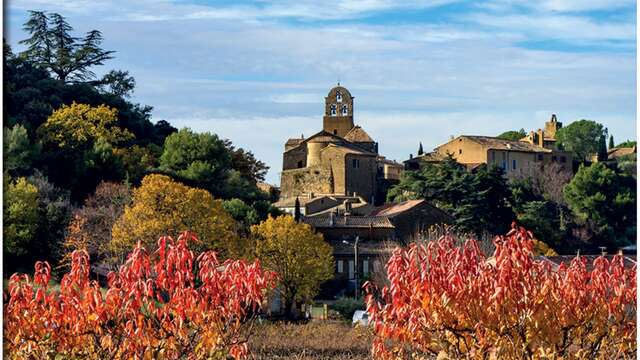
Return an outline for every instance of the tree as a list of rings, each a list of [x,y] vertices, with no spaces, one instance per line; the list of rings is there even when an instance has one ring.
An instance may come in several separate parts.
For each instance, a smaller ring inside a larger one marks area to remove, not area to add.
[[[5,183],[4,189],[3,208],[3,224],[4,254],[11,256],[18,256],[27,254],[31,250],[38,226],[38,189],[25,178],[18,178],[15,182]],[[9,181],[5,174],[5,182]]]
[[[158,146],[154,144],[150,144],[146,146],[135,145],[128,147],[117,148],[113,150],[115,156],[119,158],[122,163],[126,178],[133,184],[138,185],[144,176],[149,172],[158,167],[159,163],[159,158],[162,153],[162,149]]]
[[[425,154],[424,153],[423,146],[421,142],[419,144],[418,154],[417,152],[418,156]]]
[[[24,24],[23,29],[30,34],[30,37],[19,42],[28,46],[26,50],[21,55],[32,60],[41,67],[55,74],[60,81],[64,83],[71,81],[84,81],[96,76],[90,69],[94,66],[103,65],[104,61],[112,59],[114,51],[107,51],[101,48],[102,38],[101,32],[97,30],[91,30],[81,39],[74,37],[69,33],[73,30],[64,17],[56,13],[47,14],[41,11],[30,11],[29,20]]]
[[[582,161],[590,159],[591,155],[598,153],[599,144],[601,136],[606,136],[606,130],[603,125],[591,120],[585,120],[583,119],[572,123],[558,130],[556,137],[558,144],[565,150],[573,153],[575,158]]]
[[[505,140],[518,141],[525,137],[527,135],[524,129],[520,129],[519,131],[507,131],[497,136],[497,138],[503,139]]]
[[[234,219],[241,225],[242,229],[248,231],[250,226],[259,223],[260,219],[259,215],[255,209],[244,202],[240,199],[235,198],[233,199],[223,201],[223,207]]]
[[[503,232],[507,229],[514,218],[514,214],[508,206],[511,194],[501,169],[494,167],[480,167],[474,172],[467,171],[465,167],[450,156],[439,164],[428,164],[418,171],[408,171],[404,173],[399,184],[391,188],[388,193],[388,201],[402,201],[410,199],[426,199],[453,216],[456,227],[463,231],[472,232],[478,235],[485,231],[495,234]]]
[[[636,141],[626,140],[626,141],[621,143],[616,146],[616,148],[631,147],[638,145]]]
[[[298,197],[296,197],[294,211],[294,219],[296,222],[300,222],[301,218],[301,213],[300,202]]]
[[[266,195],[258,189],[256,183],[263,178],[268,168],[261,162],[255,159],[252,153],[241,149],[236,149],[229,140],[220,140],[217,135],[209,133],[196,133],[187,128],[183,128],[179,131],[170,135],[166,139],[163,153],[160,159],[160,170],[172,175],[190,184],[207,190],[217,197],[225,199],[238,198],[250,204],[257,200],[266,200]]]
[[[96,107],[92,107],[86,104],[78,104],[74,102],[71,106],[64,105],[53,113],[39,130],[41,137],[45,143],[54,145],[61,149],[67,149],[72,151],[83,150],[90,148],[100,140],[110,144],[115,144],[132,139],[133,135],[128,131],[117,126],[117,110],[103,105]]]
[[[606,161],[608,158],[607,148],[606,141],[606,135],[602,134],[604,135],[601,135],[598,144],[598,150],[597,157],[598,161]]]
[[[283,300],[287,317],[292,318],[292,306],[298,301],[308,300],[317,294],[321,283],[333,277],[333,259],[331,246],[324,241],[321,234],[316,234],[308,224],[298,223],[289,215],[283,215],[275,218],[270,216],[260,224],[251,227],[251,233],[256,239],[256,255],[265,267],[279,274],[279,283],[278,290]]]
[[[53,261],[59,260],[63,255],[62,243],[65,235],[65,230],[70,221],[73,208],[70,198],[70,192],[57,187],[53,184],[40,172],[37,170],[28,179],[29,183],[33,184],[37,189],[38,193],[38,226],[35,236],[34,247],[30,253],[30,259],[45,259]]]
[[[98,87],[104,91],[110,94],[120,97],[127,98],[131,97],[132,93],[135,88],[135,79],[131,76],[130,76],[128,71],[118,70],[112,70],[104,75],[102,79],[98,83]]]
[[[117,271],[108,273],[108,289],[102,293],[97,281],[90,279],[90,263],[87,251],[74,251],[71,256],[71,270],[63,276],[58,291],[50,286],[51,266],[46,262],[36,262],[33,280],[26,274],[13,274],[9,281],[8,291],[10,296],[4,303],[4,321],[3,342],[5,351],[18,358],[47,358],[53,354],[61,358],[118,359],[128,358],[147,359],[163,358],[176,359],[187,354],[194,358],[223,359],[229,358],[243,359],[248,357],[248,339],[254,317],[273,285],[274,274],[264,270],[257,261],[250,263],[240,260],[219,261],[215,252],[194,253],[188,246],[199,241],[193,234],[183,232],[177,240],[164,236],[158,240],[157,250],[152,253],[138,244]]]
[[[187,179],[217,195],[221,193],[224,182],[219,180],[226,178],[226,171],[230,166],[231,160],[224,143],[215,134],[207,133],[195,133],[186,127],[170,135],[166,138],[163,152],[160,158],[160,169],[174,174],[181,178]]]
[[[110,251],[117,254],[124,254],[140,241],[146,246],[150,246],[149,239],[154,239],[166,234],[174,236],[186,230],[194,232],[202,242],[194,245],[197,252],[212,249],[227,257],[225,250],[237,237],[236,233],[237,225],[231,216],[224,210],[221,200],[216,200],[205,190],[189,187],[172,180],[169,176],[153,174],[144,177],[139,188],[133,189],[133,200],[131,204],[125,207],[124,212],[113,226]]]
[[[86,199],[83,206],[74,211],[63,242],[64,253],[68,255],[64,260],[66,264],[71,262],[70,254],[78,249],[86,251],[95,263],[102,264],[107,260],[115,258],[115,254],[111,253],[109,248],[112,237],[112,228],[123,213],[125,207],[131,204],[131,188],[126,184],[107,182],[101,182],[93,194]]]
[[[591,225],[598,243],[607,246],[624,245],[634,240],[637,223],[636,206],[636,180],[632,177],[624,174],[620,174],[600,163],[595,163],[588,167],[582,166],[569,184],[564,189],[565,198],[573,214],[582,222]]]
[[[588,270],[585,257],[577,257],[568,264],[552,267],[547,261],[534,258],[532,235],[522,228],[514,228],[511,232],[494,240],[496,247],[492,259],[483,254],[474,239],[458,247],[449,235],[428,244],[413,244],[407,249],[396,249],[387,264],[389,285],[379,289],[370,283],[365,284],[367,309],[375,336],[372,347],[374,357],[384,359],[413,358],[496,358],[501,359],[568,358],[634,358],[637,348],[636,325],[636,267],[625,268],[623,256],[617,255],[611,260],[601,257],[593,261],[592,270]]]
[[[609,140],[608,149],[610,150],[614,148],[615,148],[615,144],[613,135],[610,135]]]
[[[11,128],[3,128],[4,132],[4,141],[3,145],[4,155],[4,169],[12,176],[24,175],[32,169],[34,163],[38,156],[40,149],[39,144],[33,144],[28,135],[26,128],[20,124],[16,124]]]

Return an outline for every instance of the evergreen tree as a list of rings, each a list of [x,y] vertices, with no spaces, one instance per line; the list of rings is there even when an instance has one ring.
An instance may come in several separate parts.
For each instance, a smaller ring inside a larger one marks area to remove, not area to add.
[[[424,154],[423,147],[422,143],[420,141],[418,152],[418,156],[422,155]]]
[[[301,216],[301,212],[299,199],[300,198],[296,197],[295,204],[294,214],[294,218],[296,222],[300,222]]]
[[[599,139],[598,146],[598,151],[597,155],[598,161],[606,161],[608,157],[606,142],[606,135],[602,134]]]
[[[612,149],[615,147],[614,138],[612,134],[609,138],[609,143],[608,147],[610,151]]]
[[[30,34],[30,37],[19,42],[28,46],[22,55],[56,75],[58,79],[64,83],[72,81],[84,81],[95,77],[94,73],[90,70],[92,66],[103,65],[104,61],[112,59],[114,51],[108,51],[101,48],[102,38],[101,32],[97,30],[91,30],[81,39],[71,35],[72,28],[63,16],[53,13],[48,15],[41,11],[30,11],[30,19],[24,24],[23,29]]]

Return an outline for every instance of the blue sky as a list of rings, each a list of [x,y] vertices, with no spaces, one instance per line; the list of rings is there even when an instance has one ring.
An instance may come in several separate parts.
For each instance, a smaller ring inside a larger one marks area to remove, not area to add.
[[[443,0],[423,1],[402,0],[322,1],[192,1],[16,0],[7,2],[5,36],[17,51],[22,48],[16,44],[27,35],[20,29],[30,8],[62,13],[79,33],[94,29],[102,30],[106,49],[117,51],[116,58],[97,70],[98,75],[111,69],[126,69],[138,80],[134,101],[153,106],[153,120],[167,119],[175,126],[213,132],[250,150],[271,167],[267,181],[278,184],[284,143],[287,138],[315,133],[321,129],[324,96],[339,78],[355,97],[355,121],[379,142],[382,155],[401,161],[416,151],[420,141],[428,150],[448,140],[453,134],[494,135],[513,129],[536,130],[554,112],[565,125],[582,117],[603,123],[618,141],[636,138],[636,3],[628,0],[512,0],[468,1]]]

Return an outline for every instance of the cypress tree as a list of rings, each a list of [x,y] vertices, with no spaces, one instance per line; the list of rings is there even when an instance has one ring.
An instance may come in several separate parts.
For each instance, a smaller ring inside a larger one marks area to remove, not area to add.
[[[603,135],[601,135],[598,143],[598,152],[597,157],[598,161],[606,161],[608,157],[606,143],[606,137],[603,133]]]
[[[301,212],[299,199],[297,196],[295,202],[294,215],[294,219],[296,222],[300,222],[301,216]]]
[[[422,143],[420,141],[418,152],[418,156],[422,155],[424,154],[423,147]]]
[[[609,150],[614,148],[615,147],[614,138],[612,134],[609,138]]]

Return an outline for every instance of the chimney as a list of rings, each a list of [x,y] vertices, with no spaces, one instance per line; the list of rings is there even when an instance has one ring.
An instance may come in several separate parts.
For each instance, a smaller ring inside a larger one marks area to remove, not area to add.
[[[542,129],[538,129],[538,143],[537,145],[541,147],[544,147],[544,131]]]

